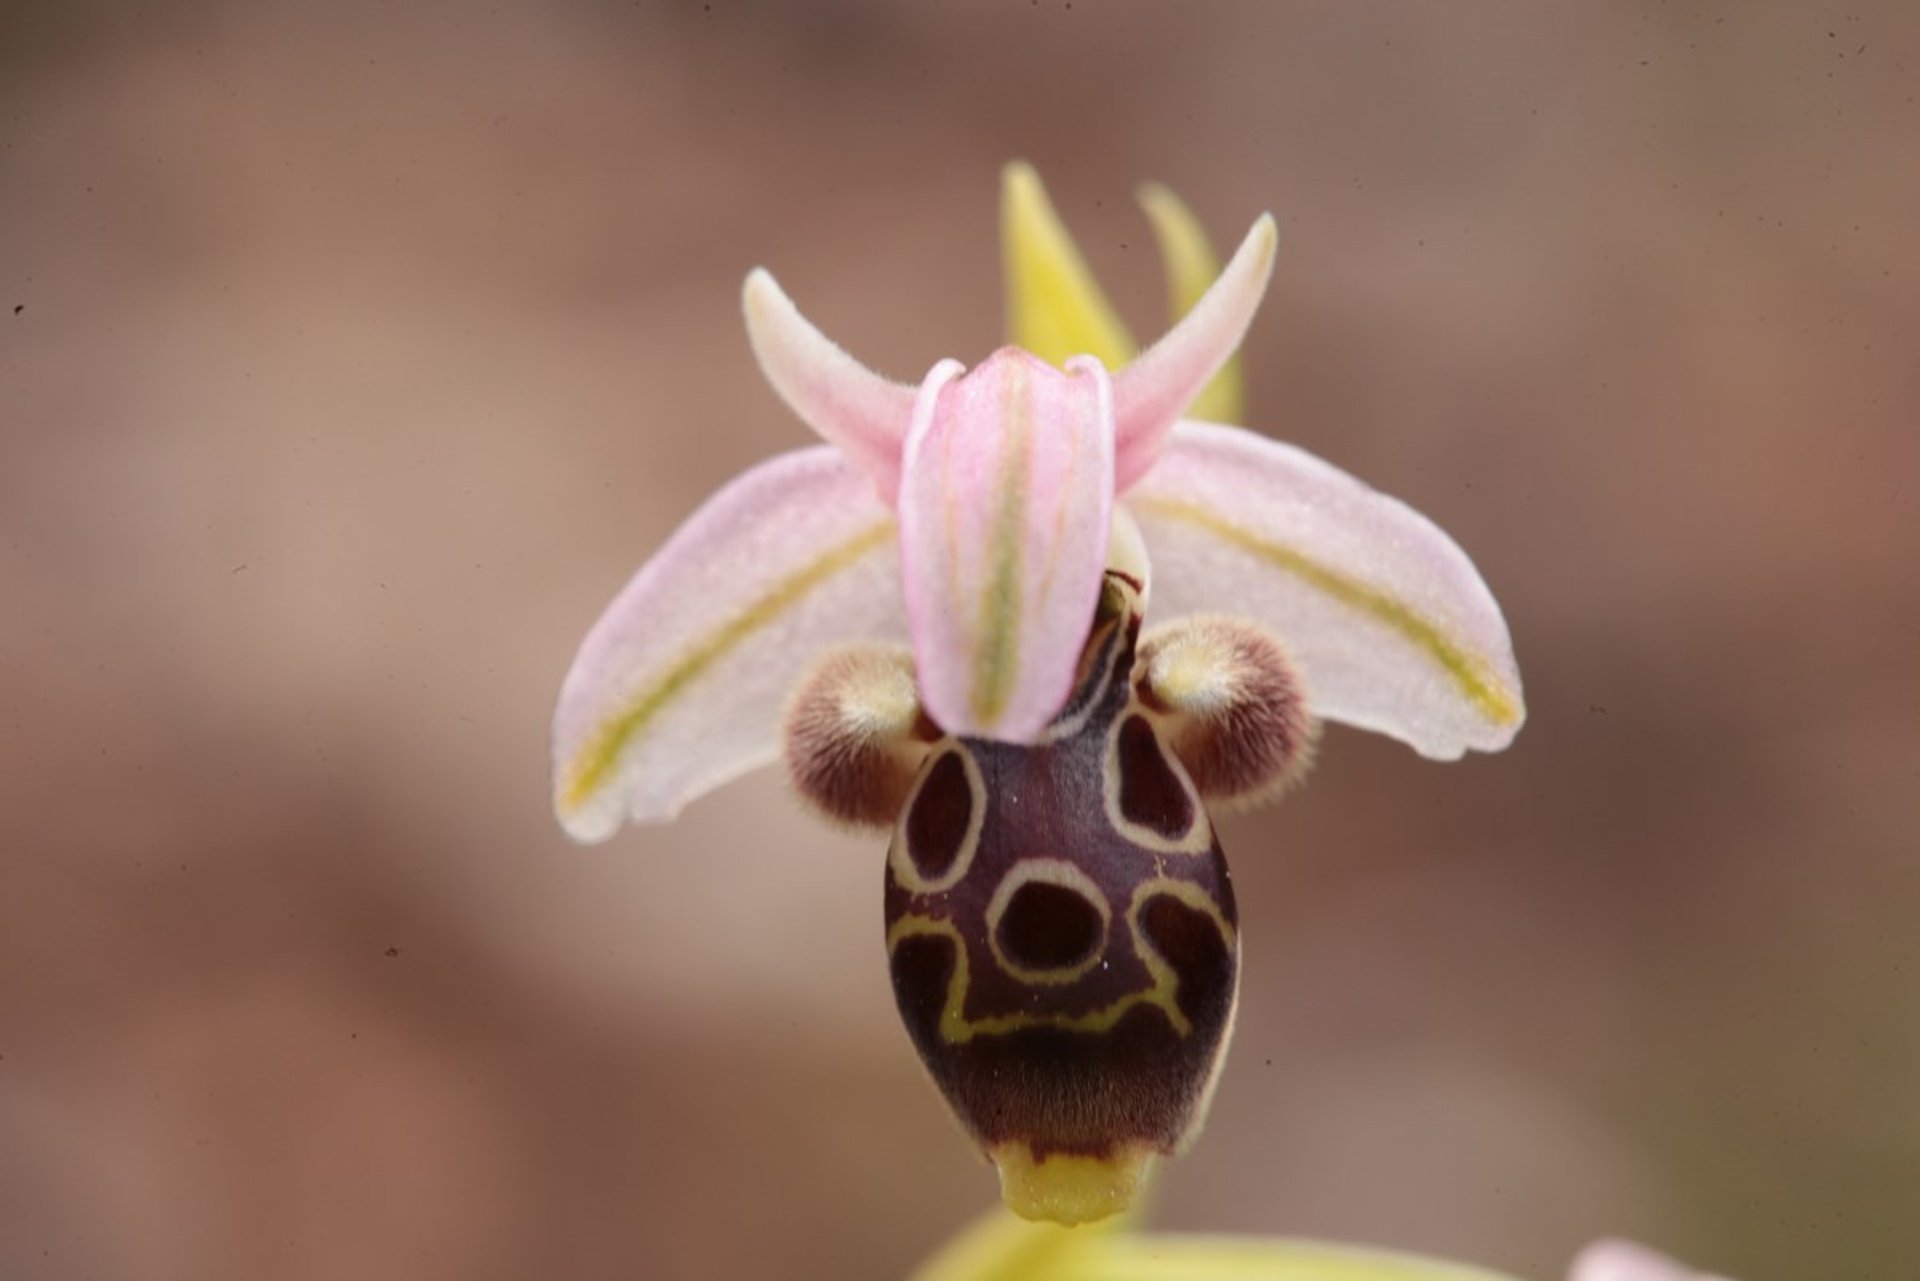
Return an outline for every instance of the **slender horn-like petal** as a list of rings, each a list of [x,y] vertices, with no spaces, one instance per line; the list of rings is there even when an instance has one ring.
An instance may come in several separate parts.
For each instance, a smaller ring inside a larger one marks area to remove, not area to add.
[[[1030,164],[1016,160],[1003,169],[1001,214],[1009,335],[1013,343],[1058,366],[1080,353],[1095,356],[1110,368],[1118,368],[1137,354],[1137,344],[1111,305],[1048,198],[1040,179]]]
[[[1076,358],[1065,375],[1029,352],[1005,347],[967,375],[941,387],[939,366],[923,391],[907,444],[899,507],[903,583],[922,697],[930,717],[949,733],[1023,743],[1036,738],[1068,696],[1099,593],[1108,550],[1113,496],[1111,401],[1106,371],[1093,358]]]
[[[789,407],[821,437],[841,447],[873,480],[883,501],[892,504],[898,489],[901,453],[916,394],[915,389],[875,374],[825,336],[802,315],[768,271],[757,267],[747,276],[743,291],[743,305],[750,342],[765,377]]]
[[[1157,466],[1125,501],[1142,528],[1157,574],[1151,619],[1220,611],[1222,603],[1276,635],[1300,668],[1313,714],[1395,736],[1430,758],[1455,759],[1469,749],[1496,751],[1509,743],[1525,718],[1522,690],[1507,628],[1495,600],[1466,554],[1429,519],[1305,451],[1236,428],[1183,421],[1176,427]]]
[[[1175,193],[1163,185],[1150,182],[1138,189],[1137,197],[1149,220],[1160,249],[1166,276],[1170,317],[1176,322],[1190,312],[1221,274],[1220,259],[1199,220]],[[1236,423],[1245,420],[1245,385],[1241,358],[1237,349],[1185,410],[1184,416],[1211,422]]]
[[[867,478],[832,447],[816,446],[778,456],[741,475],[707,501],[638,572],[587,635],[563,686],[554,721],[555,809],[568,833],[584,843],[608,838],[626,817],[642,822],[667,820],[697,796],[777,756],[783,700],[824,648],[849,640],[905,641],[895,521],[874,496]]]
[[[1167,334],[1114,377],[1114,408],[1116,431],[1116,482],[1123,493],[1154,465],[1171,426],[1237,349],[1264,294],[1272,270],[1278,235],[1271,215],[1261,215],[1215,284]]]

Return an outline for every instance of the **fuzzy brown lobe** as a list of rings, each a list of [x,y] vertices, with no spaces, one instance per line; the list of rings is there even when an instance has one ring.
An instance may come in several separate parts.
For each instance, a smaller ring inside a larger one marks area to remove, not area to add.
[[[1310,765],[1320,726],[1308,711],[1300,676],[1278,642],[1257,628],[1235,619],[1197,617],[1150,635],[1141,648],[1141,697],[1157,715],[1168,742],[1205,800],[1240,805],[1266,800],[1296,782]],[[1157,675],[1178,673],[1183,679],[1160,681]],[[1203,682],[1190,679],[1195,670],[1208,674]]]
[[[982,1148],[1023,1141],[1037,1159],[1061,1153],[1107,1158],[1130,1146],[1175,1152],[1198,1124],[1230,1026],[1237,979],[1237,920],[1229,873],[1193,786],[1141,708],[1132,677],[1140,610],[1134,588],[1113,575],[1076,688],[1050,738],[1032,746],[944,738],[932,751],[915,801],[897,825],[884,888],[891,972],[902,1017],[934,1081]],[[951,793],[961,785],[974,790],[963,805]],[[945,763],[964,754],[974,770]]]
[[[894,824],[925,758],[931,727],[920,714],[914,694],[911,655],[878,649],[851,649],[828,655],[806,678],[790,704],[784,732],[784,756],[792,782],[801,796],[835,821],[884,830]]]

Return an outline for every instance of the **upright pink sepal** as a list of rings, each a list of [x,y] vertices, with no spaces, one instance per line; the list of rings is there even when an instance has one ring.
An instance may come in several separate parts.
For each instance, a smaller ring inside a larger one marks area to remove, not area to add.
[[[951,733],[1018,742],[1035,740],[1066,699],[1095,606],[1108,548],[1114,489],[1112,395],[1106,370],[1090,357],[1071,361],[1065,374],[1025,351],[1009,346],[961,378],[954,366],[941,365],[924,386],[906,446],[898,509],[905,597],[923,701],[934,721]]]
[[[750,342],[767,380],[792,410],[824,439],[840,447],[859,468],[872,478],[882,500],[891,505],[898,490],[902,449],[917,391],[871,371],[824,335],[802,315],[768,271],[758,267],[749,274],[743,288],[743,306]]]
[[[1173,424],[1238,348],[1264,294],[1272,270],[1278,235],[1271,215],[1263,214],[1255,223],[1222,274],[1177,325],[1112,379],[1116,433],[1116,483],[1123,492],[1151,469]]]

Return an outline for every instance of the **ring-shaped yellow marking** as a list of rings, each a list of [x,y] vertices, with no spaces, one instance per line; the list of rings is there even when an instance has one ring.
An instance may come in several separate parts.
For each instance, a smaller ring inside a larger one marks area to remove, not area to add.
[[[1104,1006],[1077,1014],[1019,1012],[970,1019],[965,1010],[971,979],[967,949],[959,929],[951,921],[922,914],[909,914],[895,921],[888,931],[887,944],[890,957],[903,941],[919,937],[942,937],[952,944],[954,964],[936,1031],[942,1040],[952,1045],[966,1044],[977,1036],[1004,1035],[1039,1027],[1094,1034],[1107,1033],[1136,1006],[1146,1005],[1160,1010],[1178,1036],[1186,1037],[1194,1028],[1178,1002],[1178,975],[1145,937],[1138,917],[1150,898],[1164,893],[1209,916],[1219,929],[1231,953],[1238,954],[1237,934],[1212,896],[1197,884],[1171,877],[1156,877],[1135,888],[1126,917],[1136,952],[1153,980],[1148,988],[1125,995]]]
[[[1083,870],[1066,860],[1046,858],[1026,858],[1014,864],[996,888],[986,910],[988,944],[995,959],[1005,972],[1022,983],[1053,986],[1067,984],[1083,976],[1101,959],[1111,922],[1111,909],[1097,884]],[[1099,913],[1101,924],[1098,940],[1083,959],[1069,966],[1034,969],[1016,963],[1003,952],[998,937],[998,927],[1017,890],[1031,883],[1049,884],[1076,893]]]
[[[1103,752],[1102,795],[1106,817],[1114,829],[1131,841],[1155,852],[1188,855],[1203,855],[1212,849],[1213,833],[1197,790],[1180,761],[1167,747],[1156,726],[1154,736],[1156,749],[1188,799],[1191,815],[1189,827],[1177,837],[1170,837],[1125,817],[1121,804],[1122,784],[1119,757],[1119,736],[1127,721],[1137,713],[1151,726],[1155,724],[1135,693],[1128,706],[1110,727]]]
[[[845,570],[895,538],[895,523],[888,518],[841,542],[784,577],[740,611],[686,648],[659,676],[638,688],[620,711],[600,723],[571,756],[558,784],[556,808],[564,815],[577,812],[614,772],[618,761],[664,709],[687,691],[705,671],[757,632],[763,630],[835,574]]]
[[[1275,567],[1396,632],[1441,668],[1470,703],[1494,725],[1516,724],[1522,713],[1518,695],[1505,685],[1486,659],[1453,638],[1441,625],[1393,595],[1290,547],[1227,521],[1199,503],[1135,495],[1128,500],[1135,509],[1195,526]]]
[[[924,763],[897,821],[888,852],[888,864],[897,882],[905,889],[916,894],[934,894],[950,889],[966,874],[978,850],[986,811],[985,783],[979,766],[972,753],[959,743],[950,740]],[[969,796],[969,817],[958,848],[947,871],[936,877],[924,877],[914,860],[909,842],[909,819],[924,787],[934,772],[934,768],[947,753],[957,755],[961,762]]]
[[[1136,887],[1129,903],[1126,918],[1137,952],[1155,979],[1156,990],[1164,986],[1168,992],[1168,1003],[1178,1031],[1184,1036],[1190,1029],[1190,1024],[1176,1002],[1178,978],[1168,963],[1152,945],[1140,923],[1140,916],[1150,899],[1161,896],[1172,897],[1182,904],[1209,917],[1218,929],[1229,952],[1237,957],[1239,948],[1237,932],[1212,894],[1196,883],[1175,877],[1159,876],[1143,882]]]

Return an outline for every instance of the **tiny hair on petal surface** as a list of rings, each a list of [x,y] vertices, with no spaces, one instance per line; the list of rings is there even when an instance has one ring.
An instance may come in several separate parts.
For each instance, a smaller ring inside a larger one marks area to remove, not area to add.
[[[732,777],[779,759],[803,804],[830,822],[885,837],[881,923],[896,1009],[932,1084],[999,1178],[1003,1202],[1019,1216],[1067,1225],[1127,1213],[1158,1163],[1189,1148],[1204,1123],[1235,1026],[1242,941],[1232,879],[1209,809],[1269,802],[1300,781],[1329,723],[1381,732],[1438,761],[1508,746],[1526,716],[1517,664],[1502,612],[1469,556],[1430,519],[1309,453],[1223,420],[1246,417],[1237,354],[1271,281],[1279,239],[1274,217],[1262,213],[1223,261],[1184,202],[1153,185],[1139,196],[1165,260],[1171,326],[1142,350],[1118,318],[1031,168],[1016,162],[1003,173],[1001,209],[1012,342],[969,364],[937,357],[916,386],[882,377],[817,328],[763,267],[749,272],[740,297],[750,348],[775,395],[824,441],[756,464],[697,508],[591,626],[562,685],[553,726],[554,810],[571,837],[606,841],[626,822],[660,823]]]
[[[1311,762],[1321,727],[1308,711],[1304,685],[1284,649],[1267,633],[1237,619],[1214,616],[1197,616],[1159,629],[1142,640],[1140,681],[1148,705],[1168,726],[1171,745],[1207,801],[1242,809],[1266,802],[1301,780]]]

